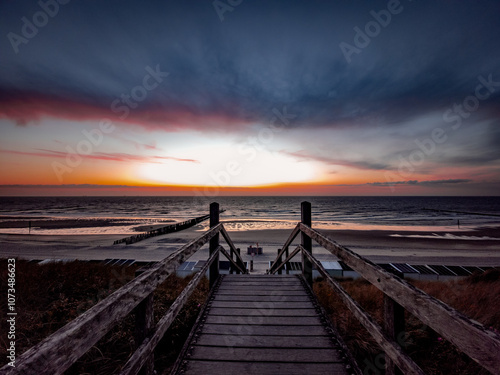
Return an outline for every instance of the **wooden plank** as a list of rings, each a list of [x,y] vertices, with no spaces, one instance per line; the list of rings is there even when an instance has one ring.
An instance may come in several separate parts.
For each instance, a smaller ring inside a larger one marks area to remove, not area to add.
[[[221,284],[218,290],[220,291],[231,290],[237,292],[244,290],[248,290],[252,291],[256,290],[263,291],[271,290],[280,291],[303,291],[304,289],[301,284],[295,285],[285,285],[281,284],[271,285],[255,285],[251,287],[236,286],[231,284],[229,285],[225,284]]]
[[[231,324],[236,325],[240,324],[249,325],[286,325],[299,326],[322,325],[318,317],[283,317],[249,316],[245,317],[239,316],[216,316],[208,315],[206,319],[206,323],[213,324]]]
[[[236,325],[214,324],[205,323],[203,327],[203,333],[209,334],[232,335],[256,335],[260,336],[264,335],[275,336],[317,336],[324,335],[326,332],[323,326],[317,325],[304,327],[307,329],[297,329],[297,327],[292,326],[274,325],[276,326],[269,325],[265,326],[253,325]]]
[[[109,296],[57,331],[53,334],[29,349],[17,358],[15,368],[4,366],[0,371],[9,370],[9,374],[43,374],[58,375],[63,373],[98,341],[119,321],[129,314],[144,298],[150,294],[187,258],[200,248],[215,235],[219,232],[221,223],[182,247]]]
[[[294,275],[276,275],[260,274],[254,275],[246,274],[244,275],[226,275],[224,276],[224,280],[290,280],[288,279],[294,280],[298,280],[298,278]]]
[[[214,301],[230,301],[253,302],[284,302],[282,303],[291,302],[305,302],[310,301],[309,296],[305,295],[281,295],[278,299],[276,295],[251,295],[253,294],[245,295],[226,295],[220,294],[214,297]]]
[[[242,347],[267,348],[332,348],[332,342],[328,335],[318,336],[260,336],[238,335],[225,335],[203,334],[196,341],[196,345],[209,346],[219,346]]]
[[[277,300],[281,296],[307,296],[304,290],[287,290],[283,291],[271,290],[238,290],[231,289],[227,290],[219,290],[218,295],[249,296],[274,296]]]
[[[222,368],[224,373],[229,374],[256,375],[274,375],[278,374],[295,375],[313,374],[316,375],[345,375],[346,372],[342,364],[335,364],[320,363],[316,364],[308,363],[277,363],[245,362],[199,361],[189,361],[186,367],[186,374],[193,375],[220,375]]]
[[[303,348],[297,349],[267,348],[247,348],[220,346],[221,347],[201,346],[195,345],[192,353],[188,359],[191,360],[219,360],[223,361],[229,359],[232,361],[249,362],[283,362],[294,363],[298,362],[323,363],[331,363],[340,362],[338,353],[335,349],[331,348],[326,349],[322,348],[318,349]]]
[[[211,303],[211,308],[239,308],[243,309],[248,308],[248,309],[261,308],[284,309],[297,309],[310,308],[311,304],[308,300],[302,301],[290,301],[286,302],[264,301],[237,301],[231,300],[227,301],[215,300]]]
[[[301,285],[300,281],[295,278],[283,280],[275,280],[271,279],[261,280],[254,280],[250,279],[244,280],[227,280],[224,278],[223,284],[228,285],[242,286],[263,285],[264,283],[267,285]]]
[[[238,290],[247,289],[264,289],[263,286],[267,289],[297,289],[304,288],[301,283],[295,282],[288,282],[278,283],[271,281],[264,281],[266,282],[252,283],[232,283],[228,284],[223,282],[221,287],[225,288],[229,288]]]
[[[316,310],[311,306],[307,308],[296,309],[284,308],[286,309],[267,308],[224,308],[212,307],[210,310],[210,316],[277,316],[289,316],[317,316]]]
[[[333,254],[346,263],[366,279],[434,330],[479,364],[493,373],[497,373],[500,366],[500,335],[486,328],[479,323],[470,319],[456,310],[379,267],[369,260],[361,256],[329,239],[320,233],[305,225],[300,224],[300,229]]]

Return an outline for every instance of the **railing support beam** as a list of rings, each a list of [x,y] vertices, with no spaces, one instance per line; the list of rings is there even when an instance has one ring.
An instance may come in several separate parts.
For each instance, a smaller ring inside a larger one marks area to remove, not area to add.
[[[404,344],[405,336],[405,321],[404,308],[391,298],[384,294],[384,330],[388,336],[400,345]],[[401,371],[390,358],[390,357],[386,355],[386,375],[404,375]]]
[[[134,336],[136,348],[140,347],[144,340],[152,331],[154,327],[154,293],[150,293],[135,309],[135,329]],[[152,353],[147,360],[138,375],[154,375],[154,353]],[[135,278],[144,272],[140,269],[135,272]]]
[[[278,256],[276,260],[277,263],[280,264],[282,263],[282,260],[281,249],[279,249],[277,250]],[[279,268],[278,273],[280,276],[282,273],[282,268]]]
[[[214,285],[219,275],[219,257],[218,254],[215,260],[210,267],[209,276],[209,283],[210,289]],[[219,224],[219,204],[215,202],[210,204],[210,227],[213,227]],[[209,248],[209,252],[210,256],[215,252],[216,252],[219,246],[219,233],[216,233],[210,240]]]
[[[153,293],[152,293],[147,297],[136,307],[135,316],[135,320],[136,324],[135,329],[135,343],[137,348],[141,345],[144,340],[152,331],[154,327]],[[149,357],[139,373],[139,375],[154,375],[154,352]]]
[[[312,222],[311,207],[311,203],[306,201],[301,203],[301,223],[310,227]],[[302,273],[306,281],[312,286],[313,281],[312,274],[312,264],[310,260],[304,255],[302,255]],[[301,231],[301,242],[303,249],[312,255],[312,239],[305,233]]]

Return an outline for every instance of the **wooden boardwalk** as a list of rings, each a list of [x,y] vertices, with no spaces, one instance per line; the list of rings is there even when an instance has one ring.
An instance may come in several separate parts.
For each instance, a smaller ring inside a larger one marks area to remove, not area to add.
[[[214,291],[206,309],[185,348],[184,357],[179,361],[180,366],[178,374],[205,375],[226,373],[231,374],[290,374],[349,374],[342,348],[338,343],[319,312],[308,290],[298,276],[248,275],[225,275]]]

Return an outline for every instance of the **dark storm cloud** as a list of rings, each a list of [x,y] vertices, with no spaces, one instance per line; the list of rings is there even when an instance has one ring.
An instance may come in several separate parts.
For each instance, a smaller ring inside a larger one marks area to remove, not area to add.
[[[320,156],[307,153],[304,149],[296,152],[289,152],[285,150],[282,150],[281,153],[291,156],[299,160],[310,160],[320,162],[327,165],[334,166],[345,166],[357,169],[366,170],[381,170],[388,169],[390,166],[386,164],[377,163],[369,161],[363,160],[349,160],[341,159],[325,156]]]
[[[473,182],[473,180],[467,179],[448,179],[446,180],[430,180],[422,181],[414,180],[402,181],[380,182],[367,183],[367,185],[374,186],[384,186],[405,185],[410,185],[433,186],[443,185],[456,184],[465,184]]]
[[[0,111],[12,101],[41,96],[53,98],[53,105],[44,109],[55,116],[58,110],[57,100],[62,100],[109,111],[112,102],[141,83],[146,73],[144,68],[158,66],[170,74],[158,88],[151,91],[136,112],[136,120],[169,124],[169,118],[150,116],[151,110],[187,113],[197,116],[218,116],[243,122],[268,120],[273,107],[286,104],[298,117],[291,126],[365,126],[374,120],[391,126],[462,99],[473,91],[479,75],[491,74],[500,82],[499,13],[499,2],[401,1],[402,12],[392,16],[391,22],[348,63],[338,44],[344,42],[354,45],[355,26],[362,28],[374,18],[369,12],[387,9],[387,1],[326,2],[322,1],[244,1],[225,15],[222,23],[211,1],[147,2],[108,1],[103,2],[72,2],[59,6],[58,13],[25,44],[19,44],[17,54],[7,36],[10,31],[22,36],[22,16],[30,20],[41,7],[33,2],[5,2],[1,3]],[[499,103],[499,95],[489,98],[490,103]],[[29,107],[23,113],[29,117]]]

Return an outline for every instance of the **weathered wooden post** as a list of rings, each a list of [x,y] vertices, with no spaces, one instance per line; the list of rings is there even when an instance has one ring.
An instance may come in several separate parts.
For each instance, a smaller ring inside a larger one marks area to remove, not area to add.
[[[289,273],[290,265],[289,261],[287,261],[285,266],[286,268],[286,274],[288,275]],[[289,253],[289,249],[288,245],[285,249],[285,259],[288,259]]]
[[[238,255],[238,259],[242,258],[241,257],[240,255],[241,253],[240,248],[236,248],[236,251]],[[242,273],[237,269],[236,272],[238,274]],[[244,270],[244,264],[241,264],[241,265]]]
[[[279,266],[282,262],[282,257],[280,256],[276,261]],[[282,273],[282,268],[279,268],[278,273],[280,276]],[[277,251],[279,256],[281,249],[279,249]]]
[[[233,262],[230,262],[229,271],[230,274],[233,274],[234,272],[234,267],[232,263]],[[230,249],[230,256],[231,260],[234,260],[234,252],[232,246]]]
[[[153,330],[154,326],[153,293],[152,293],[144,299],[135,309],[135,329],[134,336],[136,349],[140,346],[149,333]],[[147,360],[139,373],[141,375],[154,375],[154,351]],[[143,272],[140,269],[135,272],[135,277],[139,276]]]
[[[407,339],[405,331],[405,313],[403,307],[391,298],[384,294],[384,329],[389,337],[395,340],[399,345],[404,346],[404,341]],[[386,354],[386,375],[404,375],[401,371]]]
[[[311,207],[311,203],[306,201],[301,203],[301,223],[310,227],[312,222]],[[302,255],[302,272],[304,277],[311,286],[313,282],[312,275],[312,264],[308,258],[304,255]],[[308,252],[312,254],[312,239],[304,233],[302,231],[301,236],[301,243],[303,248]]]
[[[219,276],[219,256],[217,255],[214,261],[210,267],[209,276],[209,285],[211,289],[214,284]],[[214,202],[210,204],[210,226],[211,228],[219,224],[219,203]],[[210,239],[209,250],[210,256],[216,251],[219,245],[219,232]]]

